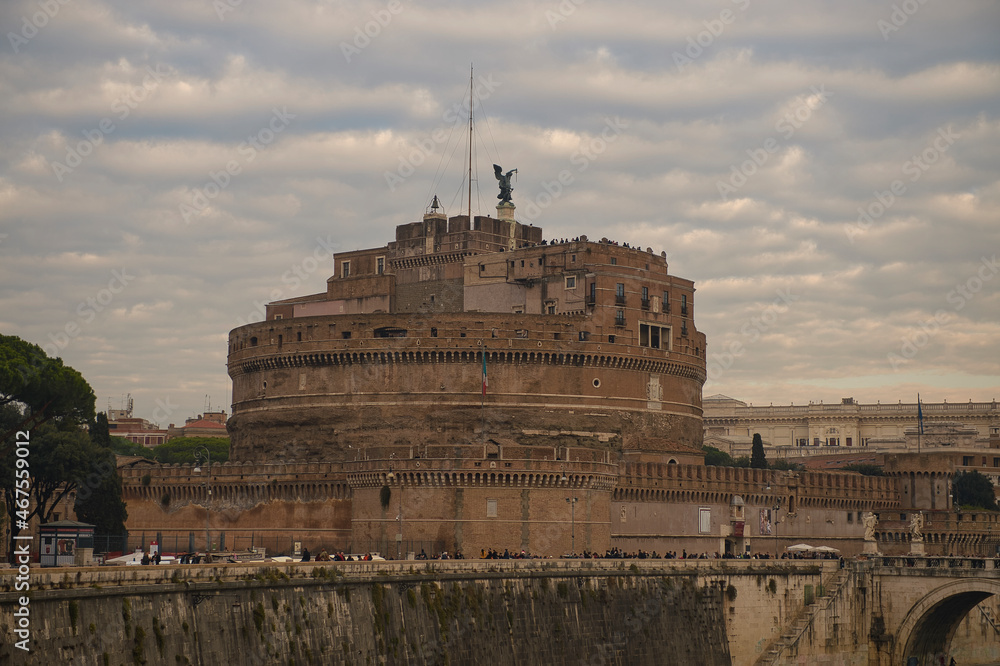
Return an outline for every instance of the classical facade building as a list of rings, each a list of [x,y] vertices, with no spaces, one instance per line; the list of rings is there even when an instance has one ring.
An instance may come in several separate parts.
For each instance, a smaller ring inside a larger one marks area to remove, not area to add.
[[[752,406],[721,394],[704,398],[704,425],[705,443],[737,456],[750,454],[753,433],[760,433],[766,447],[774,447],[776,455],[791,457],[849,452],[856,450],[902,451],[989,448],[991,439],[1000,435],[1000,402],[921,403],[923,432],[918,422],[918,403],[861,404],[849,397],[836,404],[824,404]]]
[[[166,442],[168,438],[167,430],[161,428],[156,424],[142,418],[132,416],[131,399],[129,409],[108,409],[108,421],[109,433],[113,436],[122,437],[133,443],[142,445],[148,448],[155,447]]]
[[[545,242],[540,228],[522,225],[513,219],[450,217],[431,211],[421,221],[396,227],[396,240],[381,247],[335,255],[335,271],[324,292],[268,304],[265,321],[236,328],[229,337],[229,371],[233,381],[233,415],[229,422],[233,461],[350,460],[366,447],[388,445],[436,446],[481,443],[488,438],[525,445],[582,445],[609,451],[657,451],[663,441],[700,446],[702,438],[701,388],[705,378],[705,336],[695,328],[694,283],[669,273],[665,254],[582,237],[564,242]]]
[[[187,418],[183,426],[175,426],[172,422],[166,431],[168,440],[180,437],[228,437],[228,432],[226,427],[227,415],[223,409],[218,411],[208,411],[195,417]]]

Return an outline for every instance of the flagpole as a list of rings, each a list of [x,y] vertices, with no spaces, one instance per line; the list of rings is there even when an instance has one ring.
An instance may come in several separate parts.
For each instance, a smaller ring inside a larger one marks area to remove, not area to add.
[[[488,382],[487,376],[486,357],[487,349],[484,344],[482,348],[483,370],[482,384],[481,407],[481,430],[483,443],[485,443],[485,399]]]

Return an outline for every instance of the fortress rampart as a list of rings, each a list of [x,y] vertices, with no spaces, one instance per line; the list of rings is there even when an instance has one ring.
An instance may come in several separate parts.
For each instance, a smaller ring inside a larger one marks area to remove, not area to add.
[[[474,554],[487,547],[557,556],[574,550],[604,553],[607,549],[721,553],[772,553],[794,543],[821,540],[848,555],[861,551],[864,512],[879,514],[878,547],[886,554],[904,554],[910,550],[909,511],[924,510],[927,554],[981,555],[995,552],[1000,532],[988,516],[904,504],[912,480],[919,499],[928,495],[923,485],[949,481],[944,473],[925,479],[902,476],[868,477],[848,472],[787,472],[668,463],[664,454],[642,454],[639,460],[620,459],[617,454],[586,448],[502,445],[492,442],[475,446],[378,447],[356,452],[357,459],[333,463],[222,463],[195,473],[191,465],[137,465],[121,469],[131,532],[163,535],[202,548],[207,520],[211,541],[231,545],[268,540],[281,546],[299,540],[315,552],[321,547],[356,552],[374,550],[401,557],[411,548]]]
[[[291,457],[323,460],[349,458],[351,450],[389,443],[397,445],[460,444],[481,437],[484,423],[488,436],[532,444],[584,444],[606,449],[651,449],[644,441],[657,437],[695,446],[701,439],[700,388],[704,380],[704,358],[686,349],[658,350],[620,342],[596,341],[587,318],[577,315],[512,317],[483,313],[451,313],[432,316],[375,314],[313,317],[263,322],[235,329],[230,338],[230,368],[234,390],[234,415],[229,424],[233,439],[233,460],[269,460],[278,450]],[[562,430],[573,421],[574,439],[548,434]],[[484,352],[489,386],[482,396]]]

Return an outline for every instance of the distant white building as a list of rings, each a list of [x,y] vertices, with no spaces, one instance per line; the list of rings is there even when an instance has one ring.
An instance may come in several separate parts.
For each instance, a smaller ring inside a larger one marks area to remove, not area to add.
[[[921,403],[924,433],[920,433],[917,403],[863,404],[846,397],[838,404],[809,403],[805,405],[753,406],[720,393],[703,399],[705,444],[718,448],[734,456],[749,455],[753,434],[759,432],[766,447],[775,449],[779,456],[792,457],[867,449],[883,451],[906,451],[926,447],[929,451],[944,448],[989,448],[991,439],[1000,438],[1000,406],[999,402],[937,403]]]

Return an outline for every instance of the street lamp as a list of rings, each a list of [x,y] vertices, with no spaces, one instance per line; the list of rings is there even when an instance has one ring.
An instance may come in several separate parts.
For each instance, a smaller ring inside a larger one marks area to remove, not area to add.
[[[778,537],[777,533],[778,529],[777,527],[779,523],[778,516],[778,511],[780,508],[780,499],[776,498],[773,508],[773,520],[774,542],[774,547],[775,559],[778,559]]]
[[[400,479],[397,520],[398,528],[396,535],[397,551],[397,560],[401,559],[402,525],[402,479]],[[394,453],[390,455],[389,471],[385,478],[388,483],[393,483],[396,478],[391,460],[393,459]]]
[[[201,473],[201,462],[204,458],[206,462],[206,470],[207,478],[206,483],[207,493],[206,506],[205,504],[206,516],[205,528],[206,542],[205,546],[206,552],[206,558],[211,546],[210,537],[209,512],[209,507],[212,493],[211,486],[211,466],[210,453],[207,447],[199,447],[194,452],[196,459],[196,466],[192,469],[196,473]]]
[[[576,556],[575,549],[575,505],[579,499],[575,496],[571,498],[566,498],[566,502],[570,504],[571,508],[571,555]]]

